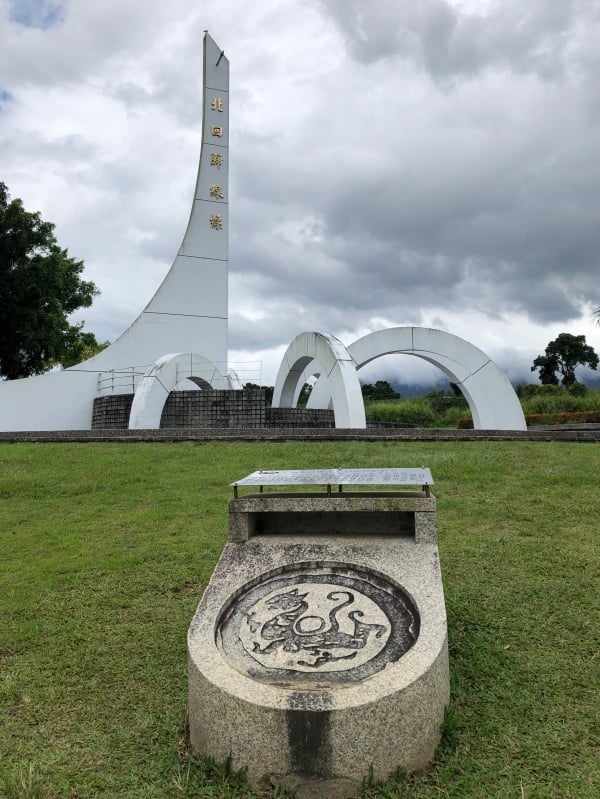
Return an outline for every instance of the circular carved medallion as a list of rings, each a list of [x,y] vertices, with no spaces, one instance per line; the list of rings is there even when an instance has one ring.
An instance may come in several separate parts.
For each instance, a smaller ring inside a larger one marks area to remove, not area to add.
[[[294,567],[243,589],[222,615],[217,624],[217,640],[226,657],[245,672],[259,680],[276,683],[307,681],[311,683],[361,680],[380,670],[388,663],[399,659],[415,643],[418,633],[418,613],[408,595],[400,588],[378,575],[340,564],[311,568]]]

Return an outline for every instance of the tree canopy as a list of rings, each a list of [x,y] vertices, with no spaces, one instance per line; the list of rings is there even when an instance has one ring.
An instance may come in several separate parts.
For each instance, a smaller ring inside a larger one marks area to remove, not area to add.
[[[544,355],[536,356],[530,371],[539,370],[539,377],[542,384],[558,385],[560,375],[562,384],[566,389],[576,382],[575,368],[580,365],[586,365],[595,371],[599,363],[599,359],[593,348],[586,344],[586,340],[584,335],[575,336],[568,333],[562,333],[547,345]]]
[[[263,389],[265,392],[265,400],[268,405],[271,404],[274,391],[274,386],[261,385],[251,382],[246,382],[243,387],[245,389]]]
[[[244,389],[263,389],[265,392],[265,400],[268,405],[271,405],[274,392],[274,386],[259,385],[251,382],[244,383]],[[312,389],[312,386],[305,382],[300,392],[298,399],[298,408],[305,408]]]
[[[66,249],[60,248],[55,237],[53,224],[43,221],[39,213],[26,211],[20,199],[11,199],[6,185],[0,181],[0,375],[10,379],[25,377],[43,372],[58,364],[71,365],[103,348],[91,333],[82,331],[83,323],[70,324],[68,318],[77,309],[90,306],[98,290],[93,282],[81,280],[84,263],[69,257]]]
[[[388,381],[383,380],[379,380],[374,384],[362,384],[361,389],[364,400],[377,401],[394,400],[400,398],[400,394],[394,389]]]

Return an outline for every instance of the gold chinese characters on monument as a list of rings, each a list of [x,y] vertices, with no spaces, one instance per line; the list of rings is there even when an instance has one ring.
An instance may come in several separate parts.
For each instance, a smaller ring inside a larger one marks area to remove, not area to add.
[[[212,200],[224,200],[223,186],[217,184],[213,184],[209,186],[209,194]],[[209,224],[211,229],[216,230],[223,230],[223,217],[219,214],[214,214],[209,216]],[[222,98],[218,96],[213,96],[211,103],[211,110],[219,113],[223,113],[224,107]],[[224,163],[223,155],[218,153],[210,153],[210,165],[220,169]],[[210,125],[210,132],[213,137],[222,137],[224,132],[223,126],[219,125]]]

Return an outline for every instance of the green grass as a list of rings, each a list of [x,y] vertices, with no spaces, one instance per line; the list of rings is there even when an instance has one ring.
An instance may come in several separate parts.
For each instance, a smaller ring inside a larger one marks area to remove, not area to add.
[[[419,427],[434,428],[456,427],[457,418],[471,418],[471,412],[466,403],[450,393],[445,397],[435,396],[436,392],[426,397],[410,397],[397,400],[365,401],[365,409],[367,421],[411,425]],[[535,395],[520,398],[523,413],[529,415],[572,412],[600,411],[600,391],[590,390],[585,396],[577,397],[558,387],[550,386],[531,386],[538,389],[550,389],[550,391],[541,391]]]
[[[600,683],[600,583],[598,549],[600,449],[597,445],[521,442],[232,443],[0,445],[0,796],[6,799],[50,799],[204,797],[250,797],[242,776],[190,754],[185,742],[184,719],[187,691],[185,638],[188,624],[226,539],[228,483],[258,468],[430,466],[436,482],[440,549],[449,621],[452,703],[435,766],[425,775],[365,785],[365,797],[496,799],[596,798],[600,793],[598,690]]]

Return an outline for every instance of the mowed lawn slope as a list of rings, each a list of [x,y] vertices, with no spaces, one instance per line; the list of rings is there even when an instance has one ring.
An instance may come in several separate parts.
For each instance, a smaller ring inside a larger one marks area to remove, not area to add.
[[[600,585],[598,535],[600,524],[600,447],[596,444],[479,442],[51,444],[0,444],[0,796],[57,799],[251,796],[240,779],[189,754],[185,739],[186,630],[226,539],[228,483],[256,469],[290,468],[430,466],[435,480],[440,550],[449,622],[452,704],[436,763],[429,773],[364,787],[368,797],[537,799],[599,796]]]

